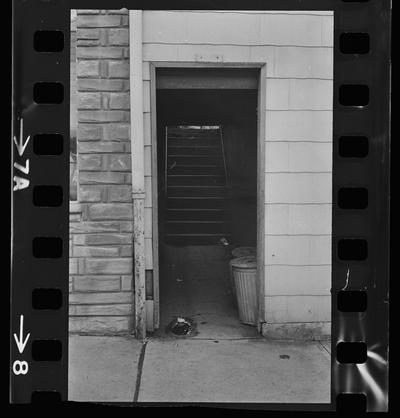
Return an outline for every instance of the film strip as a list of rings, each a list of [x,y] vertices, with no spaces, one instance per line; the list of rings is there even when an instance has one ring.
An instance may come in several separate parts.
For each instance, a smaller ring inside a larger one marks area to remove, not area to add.
[[[263,405],[267,409],[309,409],[385,411],[388,406],[389,234],[390,111],[390,34],[391,2],[386,0],[270,1],[246,3],[247,10],[334,10],[333,201],[332,264],[332,316],[331,405]],[[70,9],[162,9],[166,7],[148,2],[96,1],[38,0],[27,2],[15,0],[13,4],[13,171],[11,321],[10,397],[12,403],[64,401],[68,400],[68,243],[69,223],[69,79]],[[187,3],[169,2],[168,9],[189,9]],[[209,5],[192,8],[209,10],[217,7]],[[229,9],[238,10],[244,8],[229,3]],[[222,3],[218,8],[225,9],[227,5]]]

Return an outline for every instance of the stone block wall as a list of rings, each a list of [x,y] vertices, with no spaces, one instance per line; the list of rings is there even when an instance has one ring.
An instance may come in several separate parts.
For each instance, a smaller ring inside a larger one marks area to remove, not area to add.
[[[78,10],[76,21],[76,60],[77,70],[76,85],[77,149],[78,189],[77,202],[71,202],[70,219],[70,331],[84,333],[126,333],[133,330],[133,272],[132,268],[133,252],[132,232],[133,226],[131,183],[129,73],[129,41],[128,11]]]

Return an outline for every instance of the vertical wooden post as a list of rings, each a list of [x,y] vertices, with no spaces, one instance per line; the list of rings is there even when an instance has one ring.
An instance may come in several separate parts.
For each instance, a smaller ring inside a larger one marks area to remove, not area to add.
[[[151,164],[152,168],[151,175],[152,173],[152,216],[153,266],[153,327],[157,329],[159,328],[160,318],[159,276],[159,245],[158,212],[158,168],[157,145],[157,125],[156,102],[156,72],[154,64],[150,63],[150,94],[151,128],[152,160]]]
[[[130,91],[131,125],[131,151],[132,173],[133,220],[134,260],[135,306],[135,334],[138,339],[144,339],[146,336],[146,313],[145,270],[144,223],[144,201],[145,197],[144,174],[143,111],[143,90],[142,67],[142,10],[130,10],[129,15],[130,45]]]
[[[258,284],[257,288],[258,296],[258,318],[257,329],[261,333],[262,322],[265,322],[265,314],[266,310],[265,303],[265,240],[265,165],[266,116],[266,67],[267,63],[260,68],[258,92],[258,99],[257,122],[258,126],[257,133],[257,163],[258,167],[257,172],[257,268]]]

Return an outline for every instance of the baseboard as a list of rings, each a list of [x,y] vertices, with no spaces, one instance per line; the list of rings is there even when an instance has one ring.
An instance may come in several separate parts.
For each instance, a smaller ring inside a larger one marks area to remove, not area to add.
[[[272,339],[276,339],[283,340],[281,339],[300,340],[320,340],[322,341],[331,339],[331,322],[321,322],[299,323],[277,323],[272,324],[264,322],[261,327],[261,332],[264,337]]]

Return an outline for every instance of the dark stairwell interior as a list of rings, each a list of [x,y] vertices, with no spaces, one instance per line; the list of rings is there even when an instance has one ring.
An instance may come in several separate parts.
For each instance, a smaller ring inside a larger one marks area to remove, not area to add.
[[[256,246],[257,216],[256,194],[257,172],[257,90],[241,89],[212,90],[208,89],[159,89],[157,93],[157,132],[160,285],[160,327],[157,333],[164,336],[168,324],[177,317],[189,317],[196,325],[192,337],[197,338],[236,338],[257,336],[255,328],[243,325],[239,321],[230,283],[229,259],[232,249],[238,246]]]
[[[165,161],[164,186],[166,206],[165,211],[165,243],[172,245],[197,245],[214,244],[225,242],[231,238],[231,231],[229,207],[229,189],[222,130],[222,126],[167,126],[165,130],[166,152]]]

